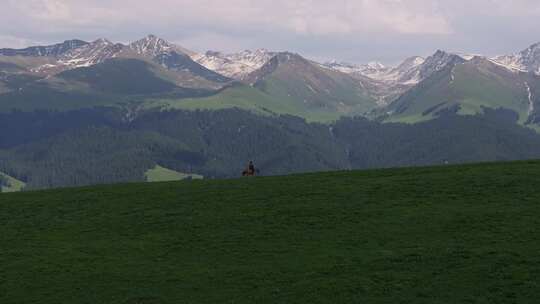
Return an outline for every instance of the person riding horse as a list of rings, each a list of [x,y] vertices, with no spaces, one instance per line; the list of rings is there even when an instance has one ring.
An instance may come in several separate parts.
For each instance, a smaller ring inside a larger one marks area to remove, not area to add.
[[[255,176],[258,172],[258,171],[255,167],[253,161],[250,161],[247,167],[247,169],[242,172],[242,176]]]

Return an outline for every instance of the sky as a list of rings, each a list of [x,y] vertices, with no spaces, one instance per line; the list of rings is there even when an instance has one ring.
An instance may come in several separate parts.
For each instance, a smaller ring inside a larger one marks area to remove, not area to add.
[[[319,61],[334,60],[356,63],[378,61],[388,64],[395,64],[407,57],[415,55],[427,56],[439,49],[460,53],[494,55],[515,53],[540,40],[540,1],[535,0],[295,0],[63,0],[1,0],[0,21],[0,47],[20,48],[31,45],[55,43],[75,38],[91,41],[103,37],[113,41],[126,43],[153,34],[197,52],[209,50],[232,52],[248,49],[264,48],[277,51],[288,50]]]

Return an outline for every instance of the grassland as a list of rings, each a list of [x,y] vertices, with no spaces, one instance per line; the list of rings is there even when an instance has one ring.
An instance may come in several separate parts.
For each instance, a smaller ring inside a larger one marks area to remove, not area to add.
[[[231,108],[240,108],[250,110],[262,114],[268,114],[268,111],[279,113],[285,113],[295,110],[285,103],[279,103],[269,96],[252,87],[239,85],[228,88],[218,94],[209,97],[195,98],[171,99],[159,99],[149,100],[145,103],[147,107],[163,107],[167,109],[182,109],[191,110],[202,109],[215,110]]]
[[[536,303],[540,295],[540,190],[540,161],[510,163],[312,174],[278,177],[116,185],[7,194],[0,196],[0,303],[365,303]]]
[[[252,87],[245,85],[238,85],[224,90],[218,94],[207,97],[171,99],[150,99],[146,100],[144,106],[147,108],[178,109],[185,110],[197,110],[201,109],[212,110],[217,110],[235,108],[247,110],[262,115],[287,114],[299,116],[313,122],[329,122],[337,120],[342,114],[336,112],[332,112],[320,110],[310,110],[300,104],[291,97],[284,98],[272,96]]]
[[[152,169],[148,170],[145,174],[146,180],[149,182],[162,182],[175,181],[179,181],[187,179],[203,179],[203,176],[196,174],[191,174],[183,173],[172,170],[157,165]]]

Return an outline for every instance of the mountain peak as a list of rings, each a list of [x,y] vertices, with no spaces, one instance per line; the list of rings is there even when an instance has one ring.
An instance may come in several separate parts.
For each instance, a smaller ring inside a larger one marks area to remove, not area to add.
[[[92,42],[92,44],[101,45],[112,45],[115,43],[113,43],[107,39],[105,38],[99,38]]]
[[[529,46],[526,50],[539,49],[540,47],[540,42],[536,42],[538,43],[535,43]]]
[[[535,43],[530,46],[524,50],[516,54],[512,55],[507,55],[497,56],[490,59],[493,62],[510,70],[518,72],[531,72],[540,75],[540,43]]]
[[[145,37],[134,42],[129,45],[130,49],[141,55],[155,57],[161,54],[168,53],[176,52],[182,54],[191,56],[195,53],[181,47],[175,45],[153,34],[150,34]]]
[[[430,57],[432,58],[436,58],[452,56],[453,54],[450,53],[446,51],[439,49],[431,56]]]
[[[154,45],[156,47],[162,46],[166,46],[170,47],[175,46],[164,39],[157,36],[153,34],[150,34],[145,37],[139,40],[139,41]]]
[[[425,59],[424,65],[425,64],[432,64],[437,63],[435,64],[445,65],[448,63],[455,61],[464,61],[466,60],[459,55],[448,52],[441,50],[437,50],[434,54]]]
[[[540,67],[540,43],[536,43],[524,50],[518,55],[520,58],[522,62],[529,70],[537,72]]]
[[[429,57],[424,61],[420,67],[419,72],[420,79],[425,79],[427,78],[436,72],[440,71],[449,66],[460,64],[467,61],[460,56],[455,54],[454,54],[441,50],[437,50],[433,55]]]
[[[418,56],[414,56],[412,57],[406,58],[401,64],[396,67],[396,71],[397,70],[402,73],[406,73],[414,69],[415,69],[424,63],[426,59],[422,57]]]
[[[274,56],[278,61],[280,63],[284,63],[292,61],[301,60],[305,60],[303,57],[298,54],[285,51],[287,52],[281,52]]]

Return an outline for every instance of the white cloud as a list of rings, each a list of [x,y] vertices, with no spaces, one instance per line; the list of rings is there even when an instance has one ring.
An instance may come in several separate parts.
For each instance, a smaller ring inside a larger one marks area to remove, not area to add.
[[[38,41],[21,38],[8,35],[0,35],[0,48],[23,48],[27,46],[32,45],[39,44],[39,42]]]
[[[364,52],[405,55],[426,54],[437,48],[448,48],[467,51],[473,46],[475,52],[485,48],[501,53],[511,48],[516,51],[538,40],[540,36],[540,1],[536,0],[289,0],[76,0],[3,0],[0,12],[0,45],[17,47],[34,41],[57,42],[63,39],[78,38],[89,40],[104,37],[123,42],[128,42],[149,33],[154,33],[170,40],[182,42],[187,48],[236,50],[255,47],[286,48],[319,56],[324,52],[333,52],[330,56],[339,57],[338,52],[350,54]],[[351,50],[352,46],[361,50]]]
[[[57,28],[76,26],[103,26],[104,23],[114,27],[123,24],[155,25],[188,26],[199,24],[206,26],[219,25],[238,28],[253,27],[275,30],[290,30],[298,33],[311,35],[342,34],[357,32],[388,31],[403,33],[449,33],[450,27],[442,15],[435,11],[425,8],[425,0],[398,1],[394,0],[338,0],[334,1],[318,0],[260,0],[256,1],[244,0],[185,0],[121,1],[41,0],[8,0],[8,9],[3,9],[5,15],[14,10],[23,18],[32,21],[45,21]]]
[[[540,2],[536,0],[455,0],[451,1],[437,0],[438,4],[443,12],[444,10],[447,16],[456,18],[462,16],[471,16],[483,17],[487,16],[498,17],[514,17],[523,18],[533,16],[538,17],[540,13]]]
[[[71,27],[92,26],[101,26],[110,22],[114,24],[115,20],[121,20],[123,15],[128,11],[117,10],[111,7],[92,5],[92,1],[84,2],[76,0],[72,1],[68,0],[8,0],[7,7],[0,12],[0,17],[16,16],[22,22],[26,22],[35,27],[37,31],[42,31],[48,29],[52,31],[57,30],[65,30]]]

